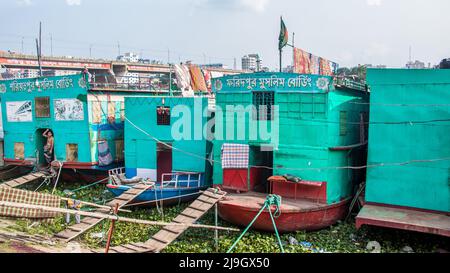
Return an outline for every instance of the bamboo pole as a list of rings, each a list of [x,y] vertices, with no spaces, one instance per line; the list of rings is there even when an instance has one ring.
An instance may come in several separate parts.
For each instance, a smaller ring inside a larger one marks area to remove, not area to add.
[[[109,251],[110,245],[112,237],[114,230],[116,220],[112,219],[114,220],[111,220],[111,224],[110,228],[108,232],[108,237],[106,246],[105,251],[106,255]],[[117,214],[119,208],[117,202],[114,209],[114,214]]]
[[[109,206],[100,205],[95,203],[85,202],[85,201],[75,200],[84,205],[100,208],[111,210],[111,207]],[[74,200],[76,199],[64,198],[66,197],[61,197],[60,196],[61,200],[66,201],[70,200]],[[131,210],[119,209],[118,210],[118,211],[125,212],[132,212]]]
[[[93,212],[89,212],[74,210],[52,207],[19,203],[0,201],[0,206],[13,207],[17,208],[40,209],[46,211],[60,213],[78,214],[78,215],[101,219],[106,219],[127,222],[131,223],[147,225],[166,226],[179,226],[197,228],[214,229],[226,231],[234,231],[238,232],[241,230],[234,228],[218,227],[207,225],[199,224],[177,223],[171,223],[158,221],[154,221],[144,220],[122,217],[115,215],[110,215],[99,213]]]

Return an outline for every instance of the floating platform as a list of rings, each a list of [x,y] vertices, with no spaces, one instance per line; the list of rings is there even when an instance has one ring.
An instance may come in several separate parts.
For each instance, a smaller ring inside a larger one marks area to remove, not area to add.
[[[440,235],[450,237],[450,213],[443,213],[428,211],[417,210],[409,208],[389,207],[380,205],[366,204],[362,209],[356,218],[356,227],[359,228],[363,225],[369,225],[383,227],[400,229],[420,232]]]
[[[282,198],[281,205],[281,215],[275,221],[278,231],[284,233],[302,230],[316,230],[324,228],[334,224],[339,220],[345,217],[348,210],[350,199],[347,199],[335,204],[330,205],[319,201],[302,198]],[[218,203],[219,215],[224,220],[240,226],[245,226],[249,224],[260,210],[264,203],[268,194],[253,192],[238,194],[229,194],[222,200]],[[259,230],[272,232],[274,231],[270,216],[266,208],[258,218],[253,225],[252,228]],[[274,207],[271,211],[274,212]]]

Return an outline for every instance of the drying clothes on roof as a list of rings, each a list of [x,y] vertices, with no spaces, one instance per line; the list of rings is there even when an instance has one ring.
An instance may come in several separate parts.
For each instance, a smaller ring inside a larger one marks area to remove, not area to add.
[[[298,48],[294,48],[294,71],[295,73],[306,74],[310,74],[310,55],[309,53]]]
[[[313,74],[320,74],[320,59],[319,57],[312,54],[311,53],[310,64],[310,73]]]
[[[247,169],[249,165],[249,145],[243,144],[235,144],[225,143],[222,147],[222,169]]]
[[[183,97],[190,97],[194,96],[194,93],[191,86],[191,77],[189,72],[189,68],[185,65],[181,64],[180,65],[176,64],[174,67],[176,77],[177,81],[177,85],[180,89]]]
[[[191,77],[191,85],[193,90],[196,91],[207,92],[207,88],[205,80],[203,74],[201,70],[198,66],[194,65],[190,65],[192,66],[189,66],[189,70]]]
[[[204,78],[208,92],[211,92],[212,88],[212,83],[211,78],[212,80],[211,72],[208,70],[202,70]]]

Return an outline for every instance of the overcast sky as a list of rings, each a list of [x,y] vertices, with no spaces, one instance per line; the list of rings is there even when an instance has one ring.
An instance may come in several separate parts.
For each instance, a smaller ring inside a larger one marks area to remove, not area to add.
[[[39,21],[43,22],[43,54],[50,55],[50,34],[53,41],[53,55],[90,56],[90,46],[92,57],[113,58],[117,57],[119,42],[121,53],[131,51],[142,53],[143,57],[167,62],[169,49],[171,62],[184,61],[190,59],[198,63],[223,62],[232,68],[235,57],[240,69],[240,58],[247,53],[260,53],[264,65],[274,69],[278,67],[277,41],[280,27],[279,18],[282,14],[292,39],[292,32],[296,32],[295,45],[310,52],[337,62],[342,66],[353,66],[359,64],[385,64],[392,67],[403,67],[409,58],[409,46],[412,46],[412,59],[437,64],[442,59],[450,56],[450,22],[449,18],[450,0],[271,0],[0,0],[1,13],[0,20],[0,50],[22,51],[22,36],[25,53],[35,52],[34,39],[37,35]],[[292,59],[292,49],[285,48],[283,64],[290,64]]]

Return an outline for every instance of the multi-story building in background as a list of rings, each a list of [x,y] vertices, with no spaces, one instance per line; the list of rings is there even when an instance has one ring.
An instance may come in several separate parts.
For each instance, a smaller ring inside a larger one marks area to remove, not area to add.
[[[411,69],[422,69],[426,68],[425,65],[425,63],[417,60],[414,62],[410,61],[406,64],[406,68]]]
[[[127,62],[136,63],[138,62],[140,58],[139,55],[131,52],[127,52],[129,53],[124,53],[124,54],[117,57],[117,60],[120,61]]]
[[[259,56],[259,54],[248,54],[241,58],[242,64],[242,70],[246,71],[250,71],[257,72],[261,70],[261,60]]]

